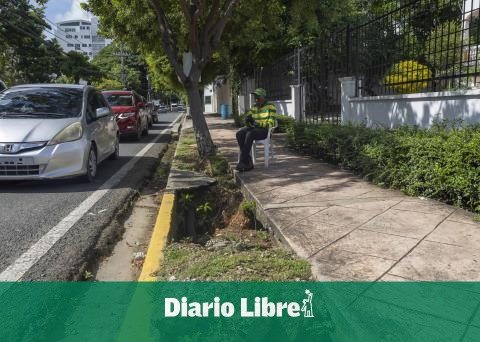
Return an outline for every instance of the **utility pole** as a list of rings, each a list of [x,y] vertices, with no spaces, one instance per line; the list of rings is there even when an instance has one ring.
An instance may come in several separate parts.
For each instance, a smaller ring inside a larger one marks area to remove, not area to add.
[[[123,45],[121,45],[119,51],[120,52],[115,53],[115,56],[120,57],[121,68],[120,73],[121,82],[123,85],[125,90],[128,88],[127,71],[125,67],[125,63],[124,58],[130,56],[130,55],[125,49]]]
[[[147,102],[150,102],[151,100],[151,84],[149,75],[147,72],[146,76],[147,84]]]

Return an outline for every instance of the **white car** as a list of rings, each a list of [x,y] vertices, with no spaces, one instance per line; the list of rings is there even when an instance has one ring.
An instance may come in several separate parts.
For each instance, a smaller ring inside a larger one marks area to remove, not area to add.
[[[109,157],[116,159],[119,154],[119,132],[115,117],[102,94],[90,86],[81,85],[33,84],[12,87],[0,93],[0,180],[48,179],[83,176],[85,180],[92,181],[97,174],[97,165]]]

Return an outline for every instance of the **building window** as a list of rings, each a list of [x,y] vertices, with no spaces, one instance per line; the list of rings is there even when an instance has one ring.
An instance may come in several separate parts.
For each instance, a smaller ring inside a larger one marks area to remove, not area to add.
[[[78,35],[75,35],[74,38],[78,38]]]
[[[205,96],[205,104],[207,105],[211,105],[212,103],[212,97],[210,96]]]
[[[65,32],[75,32],[75,28],[67,28],[66,27]]]
[[[68,34],[67,33],[66,38],[72,38],[72,35]]]
[[[93,46],[91,45],[93,44],[88,44],[89,47]]]
[[[90,35],[86,35],[82,37],[86,38],[84,39],[90,39]]]
[[[87,47],[87,44],[82,44],[82,47]]]
[[[72,47],[75,45],[71,43],[69,43],[68,42],[67,47]]]

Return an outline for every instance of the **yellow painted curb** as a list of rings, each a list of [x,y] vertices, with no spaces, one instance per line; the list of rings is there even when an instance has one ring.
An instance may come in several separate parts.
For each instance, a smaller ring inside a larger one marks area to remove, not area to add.
[[[171,227],[173,214],[173,209],[175,197],[174,193],[164,193],[154,228],[145,259],[138,281],[156,281],[155,273],[159,270],[164,248],[165,248],[169,232]]]

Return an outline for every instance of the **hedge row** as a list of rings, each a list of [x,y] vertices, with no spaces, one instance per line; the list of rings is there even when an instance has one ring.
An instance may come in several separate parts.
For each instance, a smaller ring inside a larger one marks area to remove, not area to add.
[[[297,124],[288,128],[288,139],[291,146],[308,154],[340,165],[350,169],[381,186],[399,189],[412,196],[422,196],[441,200],[476,212],[480,212],[480,126],[463,126],[444,123],[437,124],[430,129],[421,129],[413,127],[404,127],[392,130],[372,129],[360,126],[323,124],[319,125]]]

